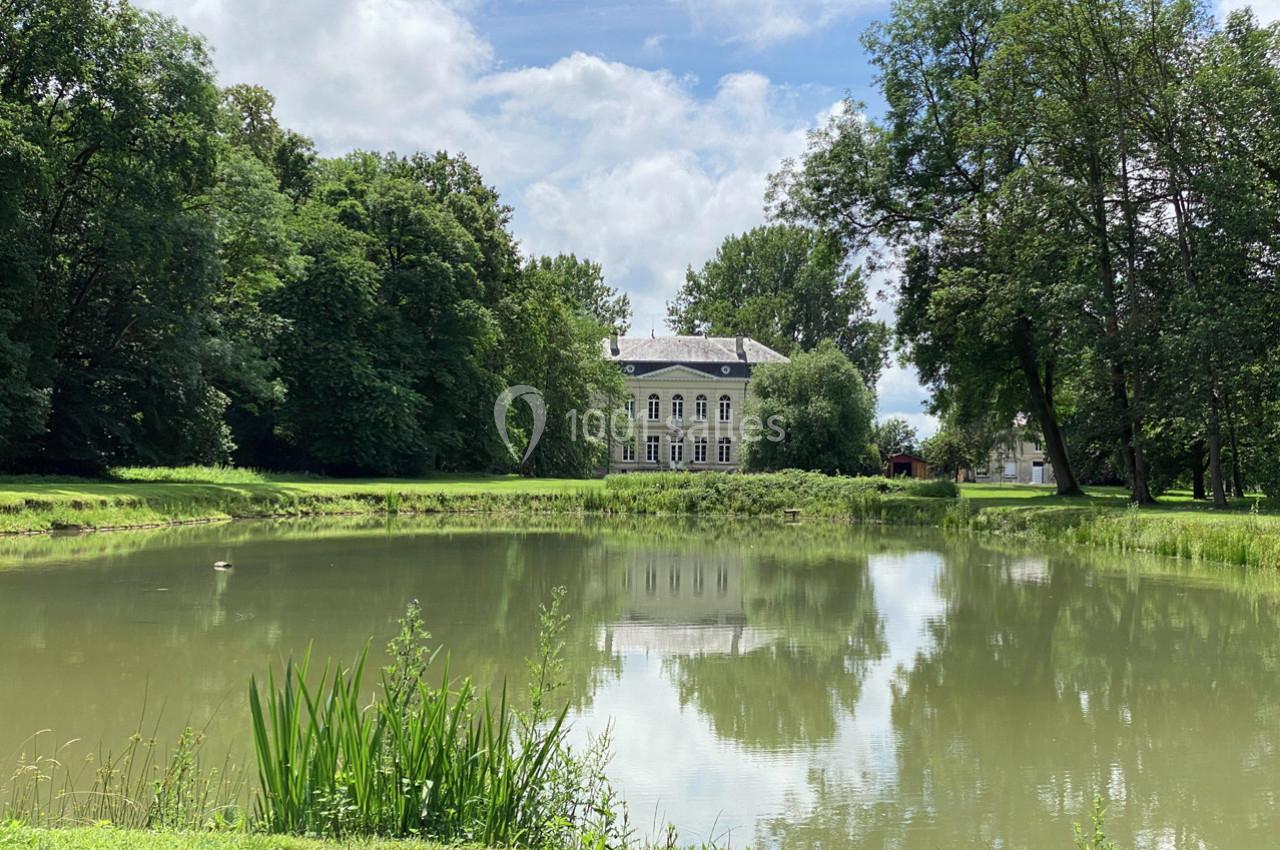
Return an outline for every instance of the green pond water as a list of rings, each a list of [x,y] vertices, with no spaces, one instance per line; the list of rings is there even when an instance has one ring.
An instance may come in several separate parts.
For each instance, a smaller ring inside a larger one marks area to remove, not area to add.
[[[479,520],[383,524],[244,523],[160,531],[0,541],[0,793],[32,732],[54,729],[40,740],[120,744],[141,722],[167,740],[188,723],[207,728],[209,749],[247,759],[247,682],[290,653],[349,660],[371,639],[380,652],[409,599],[419,599],[433,636],[450,650],[453,672],[523,686],[525,657],[536,647],[537,609],[557,585],[567,587],[569,696],[576,739],[613,724],[612,774],[642,834],[672,821],[686,842],[711,838],[736,846],[904,848],[1046,848],[1071,846],[1071,822],[1085,820],[1094,794],[1109,798],[1109,832],[1122,848],[1273,848],[1280,845],[1280,579],[1097,554],[1009,546],[895,529],[668,522],[590,523],[549,520],[522,526]],[[210,568],[220,558],[236,563],[230,574]]]

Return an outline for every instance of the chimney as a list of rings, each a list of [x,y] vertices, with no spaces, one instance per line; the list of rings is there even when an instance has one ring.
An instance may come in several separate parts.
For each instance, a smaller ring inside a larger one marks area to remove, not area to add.
[[[619,339],[619,335],[616,329],[610,334],[610,343],[609,341],[611,355],[616,357],[620,354]]]
[[[745,347],[744,343],[745,337],[739,334],[736,338],[736,352],[739,359],[746,361],[746,356]]]

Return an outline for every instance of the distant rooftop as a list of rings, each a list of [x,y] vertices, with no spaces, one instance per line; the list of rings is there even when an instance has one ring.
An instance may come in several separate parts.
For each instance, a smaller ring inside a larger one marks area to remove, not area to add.
[[[750,364],[788,361],[787,357],[748,337],[742,338],[745,358],[738,357],[736,337],[672,336],[648,337],[617,337],[618,354],[613,354],[611,338],[605,338],[602,342],[606,358],[616,361],[676,363],[734,363],[745,362]]]

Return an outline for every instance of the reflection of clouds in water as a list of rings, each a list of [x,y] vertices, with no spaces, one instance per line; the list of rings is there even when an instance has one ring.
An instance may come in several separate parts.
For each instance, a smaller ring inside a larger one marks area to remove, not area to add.
[[[724,643],[723,627],[698,629],[679,624],[652,624],[606,627],[597,639],[606,643],[605,630],[613,639],[612,648],[622,656],[622,675],[597,693],[591,708],[577,720],[573,734],[575,744],[613,720],[614,746],[610,774],[630,804],[632,817],[643,834],[652,834],[669,821],[679,826],[682,843],[714,839],[742,845],[755,840],[757,825],[781,817],[791,819],[807,817],[817,804],[814,777],[873,798],[892,797],[897,778],[897,744],[892,719],[892,686],[900,668],[910,668],[918,654],[931,650],[928,624],[946,612],[936,584],[944,562],[940,553],[919,552],[908,555],[872,555],[868,569],[887,645],[886,655],[868,663],[854,713],[838,710],[835,737],[815,747],[795,747],[773,750],[751,748],[717,735],[709,719],[692,703],[681,705],[676,685],[664,671],[663,658],[689,654],[692,647],[715,652],[709,644]]]
[[[1011,580],[1022,583],[1047,583],[1049,579],[1049,567],[1047,558],[1027,556],[1010,560],[1006,569]]]
[[[939,594],[937,582],[945,561],[940,553],[918,552],[907,555],[876,554],[869,557],[868,568],[887,647],[885,655],[869,664],[854,713],[841,715],[838,735],[831,745],[807,760],[810,765],[823,774],[827,783],[835,782],[860,796],[893,799],[897,782],[897,737],[892,720],[893,694],[892,687],[900,669],[909,669],[918,655],[931,651],[933,642],[928,633],[928,624],[944,615],[947,607]]]
[[[656,834],[667,821],[679,826],[682,845],[713,839],[741,847],[752,835],[756,814],[781,812],[791,804],[784,800],[786,788],[805,788],[811,758],[807,752],[774,753],[751,750],[716,735],[708,719],[692,705],[681,706],[676,688],[663,672],[662,655],[626,652],[622,657],[623,675],[599,691],[588,713],[576,720],[572,735],[575,745],[585,740],[587,732],[599,732],[607,721],[613,720],[614,745],[609,774],[627,799],[633,820],[642,834]]]

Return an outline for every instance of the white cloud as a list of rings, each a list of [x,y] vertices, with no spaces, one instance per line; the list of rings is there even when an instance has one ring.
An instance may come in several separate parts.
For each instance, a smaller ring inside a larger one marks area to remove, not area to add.
[[[324,154],[336,155],[357,147],[401,152],[446,150],[465,153],[515,208],[514,229],[527,253],[575,252],[601,262],[610,283],[631,293],[637,333],[663,328],[665,304],[683,281],[684,269],[708,259],[725,235],[761,224],[766,179],[783,158],[803,151],[805,130],[827,116],[796,115],[788,92],[756,72],[721,77],[710,95],[699,95],[696,80],[577,52],[542,66],[504,69],[489,42],[469,23],[466,1],[416,0],[140,0],[208,37],[222,83],[261,83],[277,96],[277,115],[284,124],[314,137]],[[869,4],[873,0],[708,0],[692,5],[689,12],[702,22],[727,21],[736,29],[719,33],[725,38],[761,44],[821,26]],[[919,417],[921,392],[908,373],[891,370],[881,382],[881,410]]]
[[[882,5],[876,0],[672,0],[685,9],[697,27],[726,42],[741,43],[757,49],[812,33],[873,6]]]
[[[331,152],[358,146],[385,147],[396,140],[403,148],[427,122],[443,128],[467,122],[457,111],[459,93],[467,91],[473,77],[493,64],[492,48],[454,7],[439,0],[319,0],[304,3],[282,0],[142,0],[144,4],[176,17],[183,25],[206,36],[214,49],[214,59],[222,84],[246,82],[265,85],[278,97],[277,116],[287,125],[311,134]]]
[[[602,262],[609,282],[632,293],[637,329],[663,325],[664,304],[683,280],[684,268],[708,258],[725,235],[763,222],[762,198],[767,177],[783,157],[800,153],[810,117],[793,115],[788,93],[755,72],[723,76],[710,96],[696,94],[696,80],[576,53],[543,66],[503,70],[489,42],[470,25],[461,6],[436,0],[322,0],[304,5],[285,0],[143,0],[206,36],[214,48],[221,83],[258,82],[276,94],[280,121],[314,137],[324,154],[339,154],[353,148],[465,152],[516,209],[514,226],[525,250],[538,253],[574,252]]]
[[[921,438],[925,438],[937,432],[939,425],[937,417],[923,410],[928,394],[920,386],[915,369],[895,363],[883,371],[877,384],[878,406],[878,417],[881,421],[893,417],[903,418],[916,428]]]
[[[1263,23],[1269,23],[1280,20],[1280,0],[1219,0],[1217,6],[1219,14],[1223,19],[1230,12],[1236,9],[1251,7],[1259,20]]]

